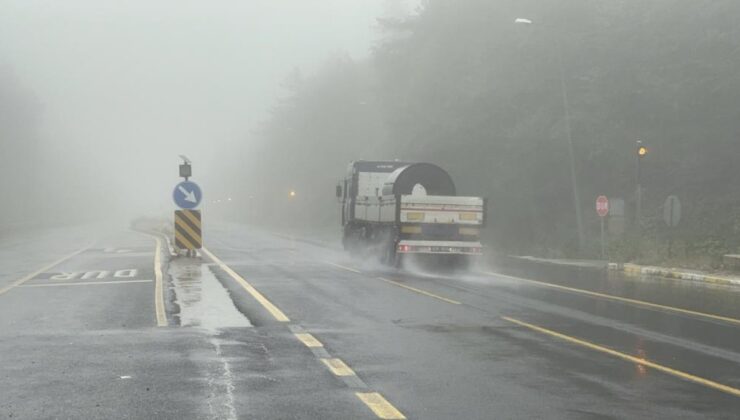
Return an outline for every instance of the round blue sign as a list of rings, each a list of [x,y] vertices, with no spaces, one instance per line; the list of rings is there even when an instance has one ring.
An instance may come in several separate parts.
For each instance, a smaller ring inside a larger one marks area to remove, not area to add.
[[[183,209],[193,209],[197,207],[201,201],[202,197],[202,192],[200,188],[195,182],[185,181],[176,185],[173,192],[173,198],[177,206]]]

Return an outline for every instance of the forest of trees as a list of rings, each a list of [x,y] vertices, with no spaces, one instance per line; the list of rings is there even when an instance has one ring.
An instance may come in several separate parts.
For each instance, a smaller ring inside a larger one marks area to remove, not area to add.
[[[667,230],[662,220],[662,204],[668,194],[676,194],[683,203],[683,218],[674,233],[678,255],[713,257],[736,251],[740,241],[740,83],[740,3],[735,1],[691,0],[641,2],[622,0],[543,1],[539,0],[427,0],[419,11],[403,19],[379,19],[380,38],[369,58],[357,61],[337,53],[315,74],[306,75],[297,70],[286,77],[286,95],[274,107],[270,118],[257,131],[259,146],[243,150],[243,194],[256,197],[243,213],[248,222],[279,223],[287,217],[299,224],[339,229],[334,187],[351,159],[394,159],[435,162],[450,171],[461,193],[489,198],[489,221],[485,242],[496,252],[561,257],[598,256],[599,220],[594,210],[594,199],[601,194],[625,199],[628,227],[625,235],[610,237],[612,259],[645,260],[664,258]],[[579,251],[575,223],[564,96],[566,94],[587,245]],[[644,228],[638,231],[629,227],[635,203],[635,151],[638,138],[650,148],[643,162]],[[515,18],[529,18],[532,24],[515,24]],[[287,198],[290,188],[299,192],[294,201]]]
[[[27,225],[37,216],[41,216],[40,204],[46,191],[38,181],[42,179],[43,161],[39,158],[42,154],[38,126],[41,118],[40,106],[31,93],[23,88],[16,75],[8,66],[0,65],[0,197],[3,201],[0,205],[0,229]]]

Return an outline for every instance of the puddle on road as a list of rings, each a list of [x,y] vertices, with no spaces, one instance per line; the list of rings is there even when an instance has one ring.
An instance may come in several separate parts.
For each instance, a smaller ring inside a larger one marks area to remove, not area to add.
[[[227,291],[209,269],[208,265],[192,259],[174,259],[169,266],[168,273],[171,277],[175,295],[175,302],[180,308],[179,318],[181,327],[199,327],[214,332],[224,328],[252,326],[249,320],[236,308]]]

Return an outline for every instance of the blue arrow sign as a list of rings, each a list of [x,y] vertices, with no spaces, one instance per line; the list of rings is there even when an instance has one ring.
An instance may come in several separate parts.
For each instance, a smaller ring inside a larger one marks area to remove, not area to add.
[[[183,209],[193,209],[198,206],[202,198],[202,192],[200,188],[195,182],[185,181],[176,185],[173,192],[173,198],[177,206]]]

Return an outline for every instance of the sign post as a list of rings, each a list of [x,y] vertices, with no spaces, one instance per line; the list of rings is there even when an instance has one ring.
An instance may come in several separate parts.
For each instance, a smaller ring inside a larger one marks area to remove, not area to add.
[[[667,198],[663,206],[663,217],[666,224],[669,228],[668,243],[668,258],[672,257],[673,228],[678,225],[681,217],[681,205],[678,197],[674,195],[667,196]]]
[[[600,218],[601,232],[601,256],[602,260],[606,260],[605,243],[605,218],[609,212],[609,202],[607,197],[603,195],[597,197],[596,202],[596,211]]]
[[[196,249],[202,248],[202,240],[201,211],[196,209],[200,203],[203,196],[202,191],[198,185],[188,179],[192,174],[191,162],[185,156],[181,156],[184,162],[179,168],[179,174],[186,180],[177,184],[174,189],[172,194],[173,200],[180,209],[175,211],[175,245],[182,250],[186,250],[187,256],[196,256]]]

